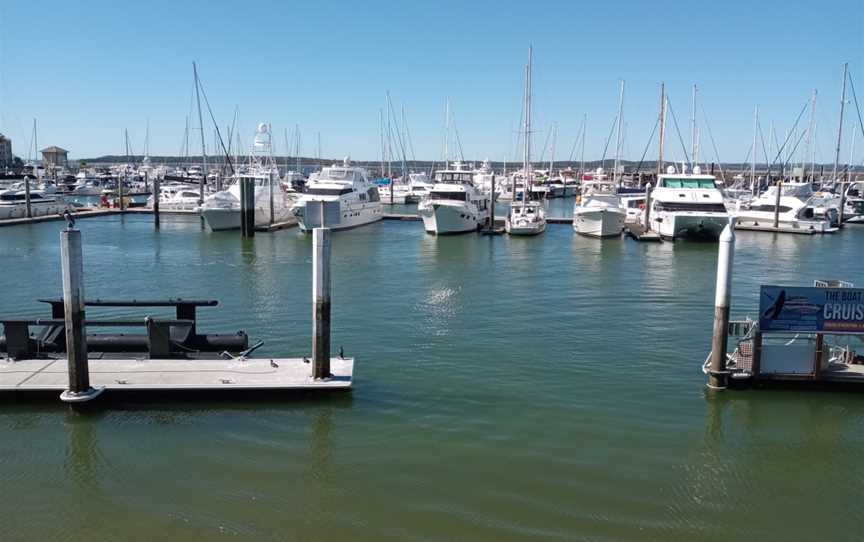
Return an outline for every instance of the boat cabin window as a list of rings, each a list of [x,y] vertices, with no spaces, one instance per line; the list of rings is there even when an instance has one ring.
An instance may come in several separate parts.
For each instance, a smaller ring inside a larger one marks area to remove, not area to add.
[[[751,205],[750,208],[751,211],[775,212],[775,205],[765,204],[759,205]],[[781,205],[779,209],[781,213],[785,213],[791,210],[791,207]]]
[[[349,169],[335,168],[325,168],[318,179],[332,180],[351,181],[355,180],[356,176],[354,171]]]
[[[434,191],[430,193],[430,197],[434,199],[441,199],[461,201],[466,201],[466,192],[450,191]]]
[[[461,173],[463,172],[437,172],[436,175],[436,180],[442,182],[472,182],[473,175],[469,172]]]
[[[377,187],[370,187],[367,192],[368,197],[368,201],[372,202],[376,202],[380,201],[380,198],[379,193]]]
[[[312,195],[336,196],[343,195],[353,193],[353,189],[349,187],[350,188],[306,188],[305,193]]]
[[[711,189],[715,188],[715,183],[713,179],[683,178],[664,178],[661,182],[661,186],[669,188],[700,189]]]

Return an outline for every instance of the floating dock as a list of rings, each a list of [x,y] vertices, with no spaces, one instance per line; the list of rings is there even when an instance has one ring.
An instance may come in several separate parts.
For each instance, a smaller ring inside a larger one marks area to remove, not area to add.
[[[121,359],[90,358],[89,363],[90,384],[96,389],[103,389],[105,393],[145,391],[202,391],[219,392],[245,390],[271,391],[286,390],[348,390],[352,387],[354,358],[330,358],[331,378],[315,380],[312,376],[310,359],[300,358],[241,358],[204,360],[150,359],[142,357]],[[0,360],[0,395],[17,395],[54,392],[58,395],[69,387],[67,360],[62,357],[57,359]]]
[[[641,223],[632,223],[630,224],[626,224],[624,232],[629,237],[637,241],[644,242],[661,242],[662,240],[659,234],[647,228]]]
[[[60,213],[26,218],[17,218],[0,220],[0,227],[29,224],[53,221],[64,220],[64,218]],[[89,210],[71,211],[72,216],[76,219],[83,218],[98,217],[122,213],[119,209],[87,209]]]

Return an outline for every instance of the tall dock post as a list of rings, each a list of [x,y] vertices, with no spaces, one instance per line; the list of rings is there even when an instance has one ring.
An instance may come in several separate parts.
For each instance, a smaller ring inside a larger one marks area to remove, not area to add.
[[[269,184],[268,188],[269,194],[269,224],[271,225],[275,223],[274,195],[274,175],[271,169],[269,176]]]
[[[240,181],[241,203],[241,214],[240,218],[241,224],[241,235],[244,237],[254,237],[255,209],[255,194],[254,179],[245,177],[241,177]]]
[[[777,194],[776,193],[774,215],[773,228],[778,231],[779,228],[779,221],[780,203],[782,192],[782,188],[783,182],[779,180],[776,184]]]
[[[32,212],[30,192],[30,177],[26,175],[24,176],[25,188],[25,202],[26,218],[32,218]]]
[[[643,215],[644,223],[644,231],[646,232],[650,231],[650,211],[651,203],[652,185],[649,181],[646,186],[646,190],[645,211]]]
[[[713,331],[708,388],[719,390],[726,389],[728,372],[726,366],[727,357],[726,353],[728,341],[728,329],[730,309],[731,283],[733,267],[735,238],[734,229],[735,218],[730,218],[729,224],[725,227],[719,239],[719,250],[717,271]]]
[[[329,228],[313,228],[313,334],[312,357],[313,366],[312,375],[314,379],[326,379],[331,376],[330,367],[330,335],[331,313],[330,284],[330,265],[331,245]]]
[[[154,201],[153,206],[154,222],[154,226],[157,231],[160,227],[160,208],[159,210],[161,192],[160,187],[160,179],[158,175],[154,177],[153,184],[153,195]]]
[[[839,206],[838,227],[842,228],[845,219],[844,215],[845,207],[846,199],[845,201],[846,191],[846,183],[842,182],[840,184],[840,201]],[[849,174],[847,171],[847,179],[849,178]],[[851,164],[849,167],[852,168]]]
[[[61,232],[61,258],[64,312],[68,365],[69,389],[63,392],[60,397],[62,401],[72,403],[86,402],[100,394],[102,390],[90,388],[89,372],[85,325],[85,315],[83,277],[83,263],[81,239],[81,232],[70,228]]]

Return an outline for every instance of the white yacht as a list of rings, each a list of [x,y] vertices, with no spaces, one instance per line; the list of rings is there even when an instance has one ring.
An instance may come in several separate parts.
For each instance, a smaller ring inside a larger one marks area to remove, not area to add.
[[[409,179],[408,183],[409,191],[405,198],[407,203],[418,203],[431,191],[433,184],[425,172],[416,172],[414,173],[409,173]]]
[[[674,166],[668,166],[666,174],[658,175],[657,186],[653,189],[650,216],[650,228],[666,240],[683,239],[717,240],[724,227],[728,224],[728,215],[724,202],[723,195],[716,185],[716,180],[714,176],[702,174],[698,165],[691,174],[686,172],[686,166],[682,165],[682,173],[676,173]]]
[[[262,123],[258,125],[252,147],[249,162],[244,168],[233,175],[227,188],[206,197],[200,211],[211,229],[215,231],[237,229],[241,228],[241,180],[251,179],[254,186],[254,220],[256,226],[285,221],[290,218],[291,197],[281,189],[278,169],[272,156],[272,143],[269,125]]]
[[[26,195],[25,190],[13,189],[0,191],[0,220],[26,217]],[[39,190],[30,190],[30,199],[31,217],[41,216],[54,215],[61,213],[67,206],[62,199],[48,196],[43,192]]]
[[[200,192],[197,186],[191,184],[179,182],[168,182],[170,183],[160,184],[159,203],[160,211],[197,211],[201,205],[201,201]],[[153,208],[155,201],[155,195],[150,195],[147,200],[147,207]]]
[[[737,219],[736,227],[743,229],[760,229],[773,230],[776,211],[778,230],[796,233],[831,233],[837,230],[830,217],[817,213],[816,206],[821,200],[815,196],[810,183],[796,182],[781,183],[779,202],[779,213],[777,203],[778,189],[777,185],[771,186],[760,196],[750,201],[748,205],[739,204],[732,213]]]
[[[490,216],[490,199],[473,184],[473,173],[463,167],[462,163],[456,162],[452,168],[436,171],[432,191],[418,204],[418,211],[423,221],[426,233],[447,234],[475,231],[486,223]]]
[[[845,197],[844,220],[851,223],[859,223],[864,222],[864,182],[852,182],[847,187]]]
[[[586,236],[600,238],[617,237],[621,235],[625,224],[626,210],[622,205],[616,191],[615,182],[608,179],[602,168],[598,168],[594,175],[586,175],[582,182],[581,195],[577,200],[574,209],[573,227],[576,233]]]
[[[480,168],[473,171],[473,184],[485,193],[490,193],[492,188],[492,182],[495,177],[495,174],[488,159],[485,159]]]
[[[378,187],[368,179],[367,173],[363,168],[352,165],[347,157],[341,166],[336,164],[324,168],[316,175],[310,177],[302,194],[293,206],[292,211],[297,218],[301,231],[308,232],[317,227],[325,226],[334,230],[342,230],[365,225],[381,220],[383,213]]]
[[[407,203],[407,199],[411,192],[410,184],[394,179],[389,179],[388,183],[378,185],[379,194],[382,204],[390,204],[399,205]]]

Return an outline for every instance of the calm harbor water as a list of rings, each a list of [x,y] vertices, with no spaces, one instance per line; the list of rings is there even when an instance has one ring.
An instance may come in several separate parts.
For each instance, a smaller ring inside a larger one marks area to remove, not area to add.
[[[418,222],[387,221],[333,236],[333,343],[357,358],[355,389],[350,395],[311,400],[131,404],[87,414],[74,414],[57,405],[0,404],[0,484],[4,497],[0,540],[192,540],[217,538],[269,540],[862,540],[864,517],[860,504],[864,479],[864,397],[848,393],[773,391],[706,393],[700,367],[710,343],[716,244],[638,244],[628,240],[598,241],[575,236],[569,226],[550,225],[545,235],[530,239],[469,235],[437,238],[424,234]],[[198,311],[204,331],[227,332],[242,328],[266,342],[262,355],[304,355],[310,350],[311,239],[291,229],[242,241],[237,233],[204,231],[192,217],[165,217],[157,234],[148,215],[82,219],[87,297],[160,297],[219,298],[220,307]],[[861,263],[864,228],[850,227],[837,235],[813,238],[740,232],[736,254],[732,316],[755,315],[759,283],[811,284],[814,278],[840,278],[864,285]],[[37,317],[48,312],[35,298],[60,295],[59,222],[0,229],[0,316]]]

